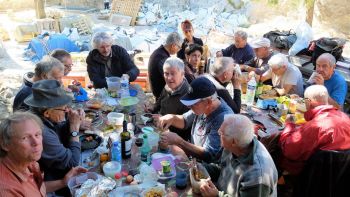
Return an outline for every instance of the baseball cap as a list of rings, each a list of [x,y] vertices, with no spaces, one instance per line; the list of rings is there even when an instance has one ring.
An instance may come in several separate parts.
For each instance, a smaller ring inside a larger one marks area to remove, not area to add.
[[[215,94],[216,92],[216,88],[214,85],[208,78],[204,77],[200,77],[195,79],[194,79],[190,85],[190,91],[180,99],[181,103],[182,103],[187,106],[190,106],[195,104],[199,102],[201,99],[206,98]]]
[[[250,43],[250,46],[253,48],[270,47],[270,40],[266,38],[259,38],[254,40]]]

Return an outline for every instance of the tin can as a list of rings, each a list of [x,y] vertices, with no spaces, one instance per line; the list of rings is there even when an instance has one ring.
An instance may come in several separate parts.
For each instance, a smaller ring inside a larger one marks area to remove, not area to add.
[[[163,161],[161,161],[162,169],[163,174],[167,174],[171,172],[170,162],[167,160]]]

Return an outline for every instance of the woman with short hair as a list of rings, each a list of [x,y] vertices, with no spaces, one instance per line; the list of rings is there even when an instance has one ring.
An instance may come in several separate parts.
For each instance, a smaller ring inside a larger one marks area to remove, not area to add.
[[[185,68],[185,76],[188,82],[189,83],[190,83],[198,76],[198,72],[197,70],[201,62],[201,58],[203,53],[203,47],[197,44],[190,44],[185,50],[186,59]]]

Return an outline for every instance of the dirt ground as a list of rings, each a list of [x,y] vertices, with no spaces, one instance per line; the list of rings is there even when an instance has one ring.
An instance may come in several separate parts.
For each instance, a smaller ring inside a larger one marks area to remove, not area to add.
[[[17,24],[34,19],[34,10],[29,10],[16,13],[16,18],[10,17],[8,13],[0,13],[0,17],[1,19],[0,24],[10,32],[10,40],[2,42],[6,52],[2,57],[0,56],[0,118],[5,117],[10,113],[13,100],[13,98],[22,84],[22,78],[23,74],[29,71],[32,71],[34,67],[33,63],[29,61],[24,61],[23,56],[24,49],[28,46],[28,43],[17,43],[14,38],[12,31],[13,32]],[[271,19],[251,25],[249,28],[245,29],[251,37],[248,40],[252,37],[260,36],[269,31],[275,29],[290,29],[297,26],[300,21],[291,18],[279,16],[275,17],[270,16]],[[335,33],[322,29],[314,29],[314,37],[327,36],[331,36]],[[97,20],[96,13],[87,14],[91,17],[94,23],[104,23],[108,26],[108,21],[103,21]],[[348,42],[343,52],[343,56],[350,57],[350,45]],[[79,12],[75,12],[67,14],[79,14]]]

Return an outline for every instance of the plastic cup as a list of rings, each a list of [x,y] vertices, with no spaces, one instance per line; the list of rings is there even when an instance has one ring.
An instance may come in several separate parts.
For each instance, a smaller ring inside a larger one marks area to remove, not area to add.
[[[109,114],[108,112],[107,118],[110,125],[115,125],[116,131],[118,132],[122,132],[122,128],[124,119],[124,115],[123,113],[111,112]]]

